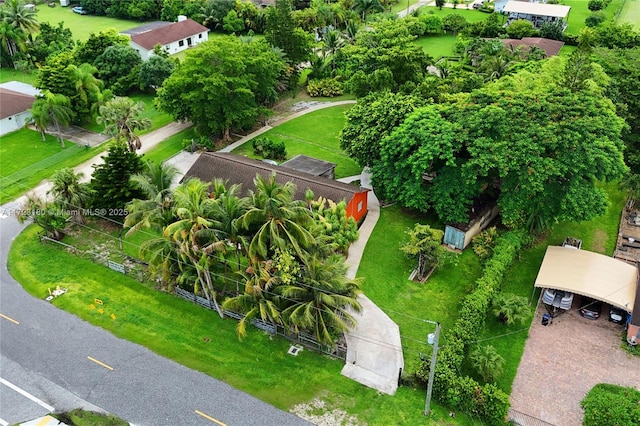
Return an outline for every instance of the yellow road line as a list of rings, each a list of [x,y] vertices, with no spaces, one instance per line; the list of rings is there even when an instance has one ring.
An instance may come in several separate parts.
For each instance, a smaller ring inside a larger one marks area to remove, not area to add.
[[[198,410],[195,410],[195,413],[211,421],[216,423],[221,426],[227,426],[226,424],[217,420],[212,417],[205,414]]]
[[[90,356],[87,356],[87,360],[88,359],[103,367],[108,369],[112,371],[115,369],[106,364],[101,362],[94,358]]]
[[[7,316],[0,313],[0,317],[1,317],[5,319],[18,325],[20,324],[20,322],[13,319]]]
[[[40,420],[40,422],[38,422],[36,426],[43,426],[49,424],[50,421],[54,420],[54,418],[50,416],[47,415]]]

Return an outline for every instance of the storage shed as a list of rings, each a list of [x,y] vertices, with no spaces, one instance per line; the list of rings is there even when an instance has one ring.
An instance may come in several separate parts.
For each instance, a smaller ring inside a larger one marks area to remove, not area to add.
[[[497,205],[493,205],[485,210],[477,217],[467,224],[450,224],[445,227],[444,244],[456,249],[462,250],[468,246],[471,242],[473,237],[483,231],[499,213],[499,209]]]

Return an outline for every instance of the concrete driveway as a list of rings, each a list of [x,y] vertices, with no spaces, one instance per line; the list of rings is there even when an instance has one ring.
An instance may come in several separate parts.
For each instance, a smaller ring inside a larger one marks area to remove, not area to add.
[[[600,318],[594,321],[582,318],[578,312],[582,297],[576,296],[571,310],[553,319],[553,323],[545,327],[541,325],[542,314],[546,312],[543,304],[539,304],[529,334],[524,353],[515,378],[511,394],[512,418],[522,425],[535,424],[547,424],[561,426],[582,426],[583,413],[579,403],[591,388],[598,383],[608,383],[640,389],[640,358],[631,355],[621,348],[623,327],[607,321],[608,305],[604,305]]]

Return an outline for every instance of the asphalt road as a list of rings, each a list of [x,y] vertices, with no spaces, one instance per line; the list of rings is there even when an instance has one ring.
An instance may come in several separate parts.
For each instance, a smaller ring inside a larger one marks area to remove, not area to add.
[[[45,415],[49,406],[61,410],[77,407],[101,409],[119,416],[138,426],[243,425],[310,425],[305,420],[275,408],[222,382],[166,359],[141,346],[118,338],[107,332],[26,293],[7,271],[6,264],[8,251],[13,240],[23,228],[14,218],[0,215],[0,261],[2,265],[0,273],[0,418],[11,424]],[[30,399],[12,388],[7,383],[16,386],[35,398]]]

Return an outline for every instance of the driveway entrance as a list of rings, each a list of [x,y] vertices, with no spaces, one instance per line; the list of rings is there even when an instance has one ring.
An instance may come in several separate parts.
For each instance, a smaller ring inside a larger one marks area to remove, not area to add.
[[[582,426],[583,413],[579,403],[591,388],[598,383],[607,383],[624,386],[640,388],[640,358],[631,355],[621,348],[623,327],[608,321],[607,305],[603,308],[602,317],[594,321],[582,318],[577,311],[581,298],[575,296],[572,309],[553,319],[552,323],[547,326],[541,325],[542,316],[546,311],[544,305],[539,303],[520,364],[514,381],[510,398],[514,419],[521,419],[527,415],[531,417],[529,422],[520,421],[524,425],[545,423],[560,426]]]

